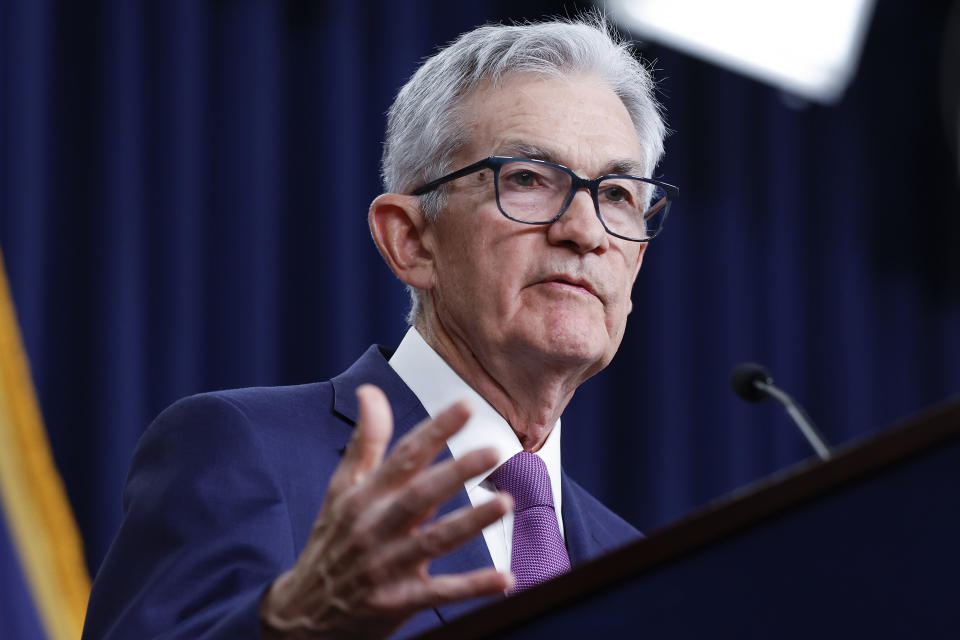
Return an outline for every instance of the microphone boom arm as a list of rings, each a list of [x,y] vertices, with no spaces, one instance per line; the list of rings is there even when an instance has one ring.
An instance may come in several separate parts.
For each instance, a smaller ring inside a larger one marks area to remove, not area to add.
[[[754,380],[753,385],[765,394],[771,396],[784,406],[788,414],[797,425],[804,436],[821,460],[828,460],[831,456],[830,450],[810,419],[788,394],[777,387],[761,380]]]

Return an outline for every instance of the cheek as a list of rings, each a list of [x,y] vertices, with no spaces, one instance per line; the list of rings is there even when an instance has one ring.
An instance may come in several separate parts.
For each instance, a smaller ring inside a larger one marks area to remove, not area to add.
[[[451,260],[459,260],[463,265],[460,270],[464,278],[472,281],[462,283],[482,296],[476,302],[476,310],[478,314],[488,310],[496,310],[500,313],[508,313],[513,306],[517,304],[526,278],[530,272],[530,258],[534,254],[534,250],[507,233],[491,233],[489,229],[487,233],[477,233],[472,245],[460,246],[460,254],[451,256]],[[483,309],[481,305],[489,305],[491,309]]]
[[[608,306],[608,323],[612,332],[617,334],[621,334],[625,325],[627,317],[633,310],[632,292],[636,274],[628,260],[625,263],[626,267],[622,273],[623,277],[620,286],[620,296],[617,302]]]
[[[608,334],[618,340],[623,333],[625,326],[627,317],[630,312],[631,306],[629,297],[614,306],[609,306],[607,310],[607,322]]]
[[[510,297],[508,293],[513,283],[509,280],[513,271],[510,266],[494,258],[494,252],[485,250],[483,238],[478,238],[477,244],[460,244],[453,247],[445,256],[438,277],[440,294],[450,313],[456,313],[459,322],[474,325],[496,324],[501,316],[509,314]]]

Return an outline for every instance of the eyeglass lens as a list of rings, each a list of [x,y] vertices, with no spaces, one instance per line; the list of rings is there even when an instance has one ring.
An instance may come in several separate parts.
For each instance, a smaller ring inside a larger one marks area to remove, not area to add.
[[[546,222],[554,219],[564,206],[570,193],[572,178],[567,172],[552,166],[533,162],[511,161],[501,166],[498,183],[499,205],[508,216],[522,222]],[[601,216],[608,230],[616,234],[632,239],[642,240],[655,235],[659,229],[666,211],[667,195],[660,187],[641,180],[624,176],[602,180],[598,188],[598,199]]]

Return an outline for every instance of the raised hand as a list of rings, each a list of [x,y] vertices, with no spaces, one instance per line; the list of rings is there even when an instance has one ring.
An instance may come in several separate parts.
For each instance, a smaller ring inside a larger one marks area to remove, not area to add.
[[[413,429],[384,457],[393,429],[392,411],[383,392],[370,384],[358,388],[359,416],[355,432],[333,477],[309,539],[294,567],[277,578],[261,601],[260,613],[264,638],[294,638],[385,637],[418,610],[452,601],[501,593],[510,588],[513,577],[490,568],[457,575],[432,576],[428,572],[429,561],[464,544],[511,509],[512,501],[505,493],[478,507],[466,507],[425,525],[440,505],[461,489],[465,480],[491,469],[498,461],[494,448],[476,450],[463,457],[430,464],[446,444],[446,440],[463,426],[470,414],[464,403],[457,403]]]

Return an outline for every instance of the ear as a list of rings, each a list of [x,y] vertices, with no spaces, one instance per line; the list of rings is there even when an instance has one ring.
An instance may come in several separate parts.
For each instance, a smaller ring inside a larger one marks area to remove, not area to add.
[[[640,243],[639,250],[633,270],[631,282],[631,292],[637,276],[641,267],[646,250],[649,244],[647,241],[643,243]],[[633,307],[632,296],[628,302],[628,314],[632,311]]]
[[[434,282],[434,267],[433,256],[424,240],[424,235],[429,232],[429,226],[421,211],[417,197],[391,193],[385,193],[377,197],[371,204],[368,214],[368,222],[374,242],[390,269],[404,283],[419,289],[431,289]]]

